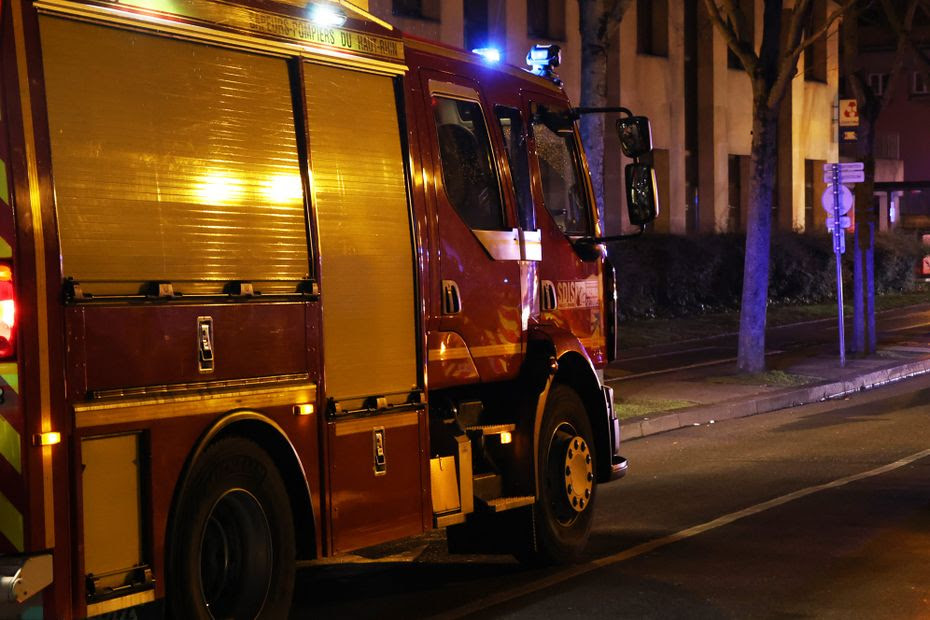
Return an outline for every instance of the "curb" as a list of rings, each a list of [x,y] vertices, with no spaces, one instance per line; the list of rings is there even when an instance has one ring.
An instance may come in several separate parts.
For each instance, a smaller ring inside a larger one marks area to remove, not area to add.
[[[850,394],[875,388],[930,372],[930,358],[906,364],[884,368],[843,380],[816,384],[757,397],[733,399],[706,405],[699,405],[669,412],[621,421],[621,436],[625,441],[686,427],[766,413],[797,406],[843,397]]]

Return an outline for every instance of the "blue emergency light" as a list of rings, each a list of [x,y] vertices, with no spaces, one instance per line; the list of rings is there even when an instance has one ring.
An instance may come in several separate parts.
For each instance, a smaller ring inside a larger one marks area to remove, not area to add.
[[[491,47],[485,47],[481,48],[472,49],[472,52],[482,57],[486,61],[490,63],[499,63],[501,60],[501,53],[499,49]]]
[[[531,68],[531,72],[536,75],[561,83],[555,74],[554,69],[560,65],[561,61],[561,53],[560,46],[553,44],[546,45],[538,44],[532,47],[529,51],[526,58],[526,62]]]

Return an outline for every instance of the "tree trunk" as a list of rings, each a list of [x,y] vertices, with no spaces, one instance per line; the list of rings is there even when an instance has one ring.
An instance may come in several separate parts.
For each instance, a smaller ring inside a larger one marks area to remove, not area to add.
[[[581,91],[579,105],[583,107],[605,107],[607,102],[607,62],[605,16],[600,0],[579,0],[581,44]],[[604,114],[588,114],[581,117],[580,130],[589,166],[600,221],[604,222],[604,152],[605,118]]]
[[[741,371],[750,373],[761,372],[765,370],[765,341],[766,313],[769,277],[770,238],[772,223],[772,206],[777,158],[776,146],[777,130],[777,112],[769,108],[762,97],[756,96],[754,103],[753,126],[750,167],[750,195],[747,218],[747,226],[737,365]]]

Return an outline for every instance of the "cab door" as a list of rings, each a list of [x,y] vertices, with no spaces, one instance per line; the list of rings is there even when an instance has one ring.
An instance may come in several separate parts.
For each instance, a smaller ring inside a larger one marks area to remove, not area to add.
[[[531,121],[529,125],[530,165],[532,172],[532,193],[537,207],[537,223],[540,229],[543,259],[539,266],[541,320],[570,331],[577,337],[597,367],[606,363],[606,325],[602,310],[603,280],[603,256],[592,248],[583,253],[574,243],[578,238],[598,235],[595,201],[578,132],[573,123],[560,121],[560,113],[567,111],[565,102],[541,93],[525,93],[524,108]]]
[[[430,344],[430,364],[470,357],[477,373],[469,379],[487,382],[509,379],[517,375],[522,358],[521,288],[519,262],[521,258],[520,234],[509,200],[501,189],[501,170],[489,129],[495,125],[491,112],[473,82],[447,73],[423,71],[421,88],[429,95],[429,131],[439,236],[439,263],[441,283],[440,347]],[[430,376],[444,377],[443,371]]]

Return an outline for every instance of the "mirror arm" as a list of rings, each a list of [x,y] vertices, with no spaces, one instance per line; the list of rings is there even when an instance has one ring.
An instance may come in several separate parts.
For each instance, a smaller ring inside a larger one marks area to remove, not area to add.
[[[600,237],[590,237],[579,239],[578,242],[585,243],[596,244],[617,242],[628,239],[636,238],[642,235],[645,231],[645,225],[641,225],[638,232]]]
[[[575,121],[582,115],[596,113],[623,113],[630,117],[634,116],[628,108],[622,107],[577,107],[575,108],[571,108],[570,113]]]

